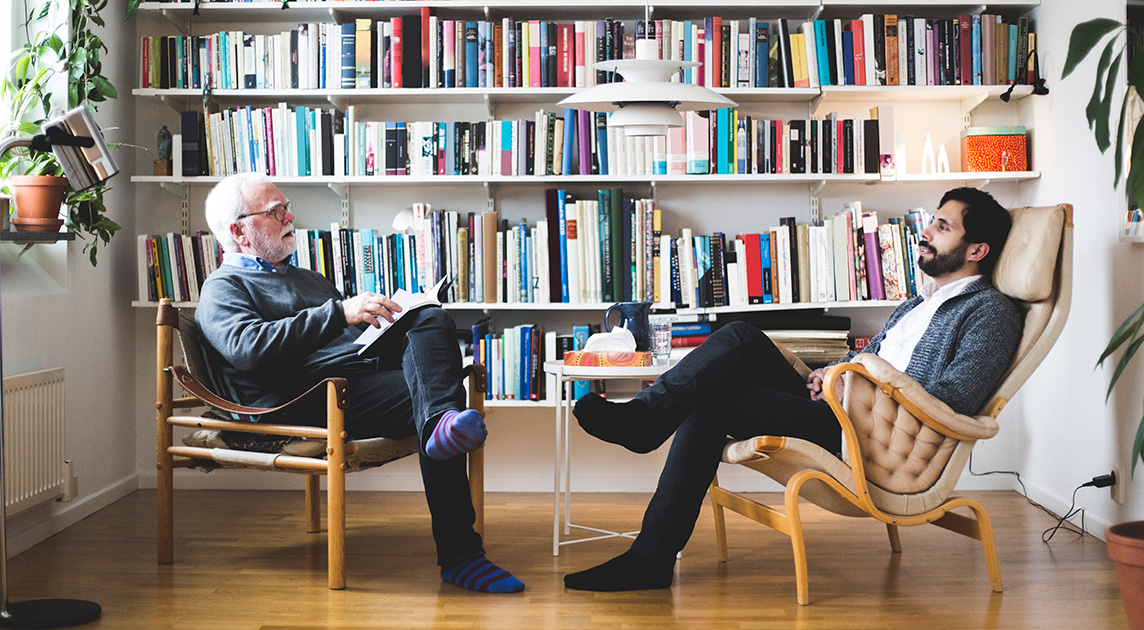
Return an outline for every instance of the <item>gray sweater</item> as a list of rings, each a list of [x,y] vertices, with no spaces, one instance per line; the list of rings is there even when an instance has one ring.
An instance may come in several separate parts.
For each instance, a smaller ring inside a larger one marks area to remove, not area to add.
[[[1024,322],[1022,310],[1012,301],[994,288],[982,277],[968,285],[963,291],[940,306],[915,349],[905,372],[932,394],[958,413],[969,415],[977,413],[1011,362],[1021,337]],[[922,302],[923,298],[918,296],[902,304],[893,312],[883,328],[862,351],[876,354],[885,335],[904,315]],[[850,360],[856,353],[852,351],[844,360]]]
[[[327,376],[348,376],[357,370],[372,371],[371,363],[355,354],[358,348],[353,342],[361,331],[356,327],[346,325],[340,301],[341,296],[332,283],[320,274],[291,266],[282,274],[222,264],[204,283],[195,315],[205,349],[211,356],[211,366],[221,371],[232,382],[240,403],[258,406],[271,406],[287,402]]]

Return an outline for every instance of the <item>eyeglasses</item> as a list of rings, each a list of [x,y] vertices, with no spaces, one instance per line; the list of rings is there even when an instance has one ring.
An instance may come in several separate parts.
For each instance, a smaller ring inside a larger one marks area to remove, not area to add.
[[[284,204],[279,204],[268,210],[241,215],[235,219],[238,221],[250,217],[265,214],[271,214],[278,222],[284,222],[288,212],[292,214],[292,203],[288,201]]]

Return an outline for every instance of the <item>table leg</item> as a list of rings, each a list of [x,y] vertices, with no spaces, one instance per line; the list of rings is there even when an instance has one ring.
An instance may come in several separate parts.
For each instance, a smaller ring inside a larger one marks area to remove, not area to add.
[[[557,399],[555,407],[554,433],[555,437],[554,450],[554,460],[553,464],[554,470],[553,511],[553,557],[559,556],[559,536],[561,487],[560,487],[562,468],[561,427],[562,423],[563,401]],[[557,374],[556,378],[558,390],[558,396],[562,394],[565,385],[562,381],[561,375]]]
[[[571,533],[570,501],[571,489],[571,482],[570,427],[572,416],[571,412],[574,383],[570,381],[569,386],[569,394],[566,402],[563,428],[564,432],[564,449],[563,453],[564,459],[564,535],[568,537]]]

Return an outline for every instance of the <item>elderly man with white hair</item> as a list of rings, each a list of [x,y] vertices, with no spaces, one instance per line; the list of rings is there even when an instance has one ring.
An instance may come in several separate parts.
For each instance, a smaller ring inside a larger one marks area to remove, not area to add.
[[[290,264],[295,249],[292,204],[265,175],[239,174],[220,181],[206,198],[206,219],[224,251],[223,264],[205,280],[195,317],[213,366],[231,380],[241,404],[268,407],[283,404],[327,377],[342,377],[349,380],[350,394],[345,416],[349,438],[420,436],[420,462],[442,579],[467,589],[486,592],[519,592],[525,585],[485,557],[480,536],[473,528],[475,518],[462,455],[483,445],[487,430],[477,411],[467,409],[460,354],[451,317],[440,307],[423,308],[404,317],[361,357],[354,342],[367,325],[378,326],[381,319],[391,322],[401,307],[382,294],[367,292],[346,300],[325,276]],[[317,401],[312,412],[279,415],[269,421],[299,424],[322,416],[324,401]]]

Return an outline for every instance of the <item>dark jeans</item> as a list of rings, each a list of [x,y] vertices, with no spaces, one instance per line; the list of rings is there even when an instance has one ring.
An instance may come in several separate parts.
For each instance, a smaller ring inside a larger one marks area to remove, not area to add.
[[[716,472],[728,435],[741,440],[760,435],[781,435],[809,440],[835,453],[841,449],[841,429],[827,403],[810,399],[805,380],[794,370],[766,335],[746,323],[734,322],[722,327],[653,384],[636,396],[673,427],[678,427],[656,490],[645,513],[641,531],[631,549],[646,559],[669,559],[684,547],[694,528],[707,489]]]
[[[351,439],[378,437],[402,438],[418,435],[421,443],[420,465],[440,565],[447,567],[463,559],[483,553],[481,537],[473,529],[475,515],[467,479],[466,457],[455,457],[442,461],[431,459],[424,453],[424,446],[439,417],[446,411],[466,409],[467,402],[462,375],[462,366],[453,319],[443,308],[427,307],[404,316],[369,349],[368,356],[372,357],[365,368],[359,366],[341,375],[349,380],[349,398],[345,416],[347,433]],[[324,410],[324,399],[317,412]]]

